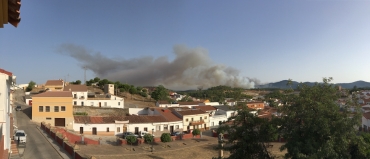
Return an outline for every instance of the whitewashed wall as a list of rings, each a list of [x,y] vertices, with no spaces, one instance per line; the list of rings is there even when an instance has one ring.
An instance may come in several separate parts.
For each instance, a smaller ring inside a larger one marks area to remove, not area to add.
[[[80,130],[80,127],[83,127],[84,131],[92,131],[92,128],[95,127],[97,128],[97,131],[103,131],[105,132],[109,127],[109,132],[115,132],[115,136],[116,134],[116,128],[115,123],[98,124],[92,124],[86,123],[88,124],[80,123],[74,123],[73,121],[73,130],[77,132],[81,131]],[[98,134],[99,136],[99,133]]]
[[[140,115],[148,115],[149,114],[148,111],[150,109],[140,108],[129,108],[129,114]]]

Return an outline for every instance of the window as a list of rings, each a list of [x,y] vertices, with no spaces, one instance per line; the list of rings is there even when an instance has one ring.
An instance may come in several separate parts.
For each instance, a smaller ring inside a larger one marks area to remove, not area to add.
[[[118,102],[119,107],[120,106],[120,102]]]
[[[65,111],[66,110],[65,106],[61,106],[61,111]]]
[[[205,116],[204,119],[207,119],[207,116]]]
[[[202,121],[202,117],[200,117],[200,121]]]
[[[107,131],[105,132],[109,132],[109,127],[107,127]]]
[[[164,125],[164,130],[168,130],[168,125]]]
[[[91,102],[91,106],[94,106],[94,102]]]
[[[144,127],[144,131],[148,131],[148,128],[146,127]]]
[[[81,106],[84,106],[84,102],[81,102]]]
[[[51,118],[49,117],[47,117],[46,120],[51,120]]]
[[[120,127],[117,127],[117,132],[120,132]]]
[[[54,112],[59,112],[59,106],[54,106]]]
[[[104,106],[107,106],[107,102],[104,102]]]
[[[45,108],[45,112],[50,112],[50,106],[46,106]]]
[[[179,125],[175,125],[175,129],[179,129]]]
[[[39,112],[43,112],[43,106],[39,106]]]
[[[192,121],[194,121],[192,117],[191,120]]]
[[[188,122],[188,118],[186,118],[186,122]]]
[[[74,105],[77,105],[77,101],[74,101]]]

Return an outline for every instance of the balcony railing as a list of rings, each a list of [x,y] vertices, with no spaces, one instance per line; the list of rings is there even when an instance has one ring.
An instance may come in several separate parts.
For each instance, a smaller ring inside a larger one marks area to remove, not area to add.
[[[195,121],[191,121],[190,120],[189,125],[200,125],[205,123],[204,120],[197,120]]]

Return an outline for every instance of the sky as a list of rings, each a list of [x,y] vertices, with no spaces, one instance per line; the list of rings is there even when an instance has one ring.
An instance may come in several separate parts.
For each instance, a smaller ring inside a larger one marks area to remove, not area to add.
[[[368,65],[370,57],[370,1],[348,0],[253,1],[237,0],[233,1],[211,0],[168,0],[152,1],[145,0],[78,1],[72,0],[54,1],[39,0],[36,4],[32,1],[22,1],[21,12],[21,21],[17,29],[9,24],[0,30],[0,67],[17,75],[17,84],[27,83],[32,80],[41,85],[51,79],[64,79],[68,81],[84,80],[84,66],[87,70],[86,75],[87,80],[98,77],[130,84],[144,86],[155,86],[161,84],[172,89],[191,89],[221,85],[250,88],[254,85],[290,79],[300,82],[321,82],[323,77],[334,77],[334,83],[346,83],[360,80],[370,81],[369,69]]]

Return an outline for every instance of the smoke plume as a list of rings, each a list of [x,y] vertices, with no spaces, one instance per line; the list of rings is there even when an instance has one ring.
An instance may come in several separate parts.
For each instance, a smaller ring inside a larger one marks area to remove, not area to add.
[[[171,61],[166,57],[160,57],[156,58],[150,57],[145,57],[129,59],[120,58],[109,58],[98,52],[94,52],[85,48],[84,47],[72,44],[63,44],[58,49],[58,53],[64,54],[74,58],[82,64],[82,66],[94,72],[101,79],[105,78],[111,81],[118,81],[139,86],[154,86],[163,85],[167,88],[178,90],[195,89],[199,86],[206,88],[221,85],[225,85],[233,87],[252,88],[255,84],[259,84],[259,80],[254,78],[242,77],[239,74],[239,70],[219,64],[215,64],[208,55],[208,51],[202,48],[191,48],[181,45],[174,46],[175,59]]]

